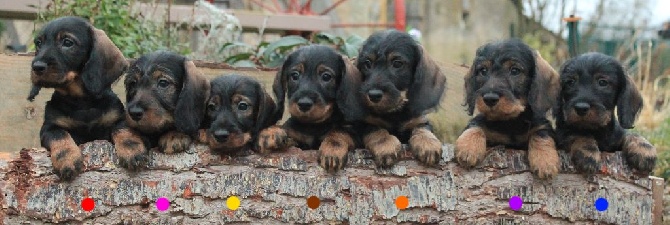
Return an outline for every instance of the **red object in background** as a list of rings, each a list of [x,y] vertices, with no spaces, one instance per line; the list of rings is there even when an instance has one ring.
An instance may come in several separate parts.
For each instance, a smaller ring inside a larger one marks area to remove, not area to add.
[[[406,18],[405,1],[403,0],[396,0],[394,1],[395,21],[395,28],[400,31],[405,31],[406,27]]]
[[[93,210],[95,206],[95,203],[93,199],[91,198],[86,198],[82,200],[81,205],[81,206],[83,210],[88,212]]]

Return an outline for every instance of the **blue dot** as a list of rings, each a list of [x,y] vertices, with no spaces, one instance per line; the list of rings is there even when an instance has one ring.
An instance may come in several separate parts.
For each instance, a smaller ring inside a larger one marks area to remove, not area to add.
[[[602,212],[603,211],[607,210],[608,206],[608,201],[604,198],[598,198],[595,202],[595,206],[597,210]]]

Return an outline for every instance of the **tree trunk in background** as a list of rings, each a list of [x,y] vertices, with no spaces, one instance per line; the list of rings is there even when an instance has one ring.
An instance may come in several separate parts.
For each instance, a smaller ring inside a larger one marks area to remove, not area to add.
[[[225,222],[250,222],[255,224],[302,223],[340,223],[359,224],[408,222],[454,224],[568,224],[573,223],[651,224],[661,219],[658,209],[663,205],[657,190],[663,190],[663,180],[656,178],[640,178],[632,174],[622,160],[622,153],[603,153],[603,175],[587,177],[575,173],[567,155],[561,152],[562,173],[551,182],[535,180],[530,173],[524,151],[493,148],[485,161],[476,169],[466,170],[453,163],[453,147],[446,144],[439,168],[427,168],[417,164],[405,150],[401,155],[402,161],[391,170],[375,170],[369,152],[365,150],[357,150],[349,154],[349,168],[336,175],[326,174],[316,163],[316,152],[295,149],[262,157],[257,155],[227,156],[212,155],[205,146],[196,146],[184,153],[169,155],[152,152],[148,170],[132,174],[116,167],[112,144],[105,141],[97,141],[82,145],[87,170],[71,183],[61,183],[53,173],[50,161],[44,149],[23,149],[18,158],[10,162],[2,162],[0,189],[1,204],[0,219],[6,224],[80,223],[93,224],[219,224]],[[171,202],[170,210],[162,212],[157,210],[154,203],[158,197],[167,197]],[[399,210],[393,203],[400,194],[409,197],[409,209]],[[520,211],[511,211],[508,201],[513,196],[520,196],[524,203]],[[86,196],[95,199],[95,208],[90,212],[83,211],[80,203]],[[609,201],[609,208],[603,212],[596,211],[593,201],[602,197]],[[242,205],[236,210],[230,210],[225,203],[229,196],[238,196]],[[308,208],[305,200],[312,195],[320,199],[321,205],[315,210]]]

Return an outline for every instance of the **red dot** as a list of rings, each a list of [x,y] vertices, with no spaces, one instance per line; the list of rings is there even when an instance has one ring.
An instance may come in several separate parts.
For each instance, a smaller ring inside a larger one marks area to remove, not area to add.
[[[92,211],[94,209],[95,205],[95,203],[93,199],[91,198],[86,198],[82,200],[81,205],[82,209],[85,211]]]

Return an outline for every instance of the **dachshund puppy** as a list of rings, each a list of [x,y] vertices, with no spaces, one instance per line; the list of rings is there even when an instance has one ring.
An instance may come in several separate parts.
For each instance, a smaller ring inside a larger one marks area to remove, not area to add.
[[[260,134],[259,141],[259,148],[262,152],[266,152],[281,148],[286,143],[286,134],[300,149],[319,149],[318,163],[325,169],[332,172],[344,168],[347,160],[347,153],[355,148],[356,141],[351,135],[352,129],[344,123],[343,116],[338,106],[342,96],[349,92],[356,91],[345,85],[354,77],[360,76],[352,64],[331,48],[323,45],[313,45],[299,48],[288,56],[275,78],[273,88],[280,112],[283,112],[285,99],[288,99],[288,110],[291,117],[283,124],[282,129],[270,128]]]
[[[78,17],[62,17],[48,22],[34,39],[36,54],[32,62],[31,81],[33,86],[28,98],[31,102],[42,87],[55,89],[50,101],[46,102],[44,122],[40,131],[41,145],[47,149],[50,153],[54,171],[62,180],[72,180],[83,170],[82,153],[78,145],[95,140],[109,140],[114,132],[114,137],[121,136],[134,137],[123,129],[123,105],[119,98],[111,91],[111,85],[120,77],[127,66],[127,62],[120,51],[102,31],[95,28],[87,21]],[[133,142],[124,143],[115,141],[117,152],[131,151],[136,147]]]
[[[364,42],[355,66],[360,70],[362,76],[352,79],[353,83],[344,84],[355,91],[347,92],[341,108],[345,115],[347,121],[364,121],[364,126],[357,131],[362,135],[364,146],[371,151],[374,156],[376,165],[383,168],[390,167],[396,163],[403,143],[409,142],[409,146],[415,157],[421,162],[429,166],[437,164],[442,154],[442,144],[432,132],[432,127],[426,115],[437,108],[444,93],[446,82],[446,78],[438,66],[427,54],[423,48],[408,34],[394,30],[387,30],[374,33]]]
[[[632,168],[644,173],[649,173],[654,169],[656,161],[656,149],[644,138],[636,134],[630,133],[625,130],[633,128],[633,124],[643,106],[643,100],[634,83],[625,73],[621,64],[615,58],[599,53],[586,53],[567,61],[561,69],[560,78],[561,89],[554,112],[557,126],[557,138],[559,147],[570,152],[577,170],[593,174],[599,171],[601,159],[600,152],[624,151],[627,161]]]
[[[272,98],[264,89],[258,81],[250,77],[235,74],[220,76],[211,81],[211,88],[210,97],[207,103],[206,120],[209,125],[202,140],[209,145],[210,149],[214,150],[227,152],[240,150],[244,148],[248,148],[251,143],[255,143],[255,140],[261,130],[276,124],[281,118],[283,112],[279,111]],[[261,141],[264,142],[272,141],[266,139]]]
[[[528,149],[529,164],[532,172],[541,179],[553,178],[559,171],[560,162],[553,137],[553,128],[546,115],[553,105],[559,89],[558,75],[544,59],[527,45],[515,39],[486,44],[477,49],[475,58],[469,72],[465,77],[465,106],[467,106],[468,114],[472,116],[475,106],[479,113],[468,123],[462,134],[458,137],[455,147],[455,157],[460,165],[469,167],[474,166],[485,158],[487,154],[487,147],[499,145],[517,149]]]
[[[193,137],[197,137],[199,128],[203,125],[205,114],[205,105],[209,95],[209,81],[198,71],[193,62],[181,55],[166,51],[159,51],[142,56],[130,66],[125,78],[126,100],[126,122],[128,126],[142,135],[144,143],[148,146],[158,146],[159,150],[167,154],[181,152],[187,149],[191,143]]]

